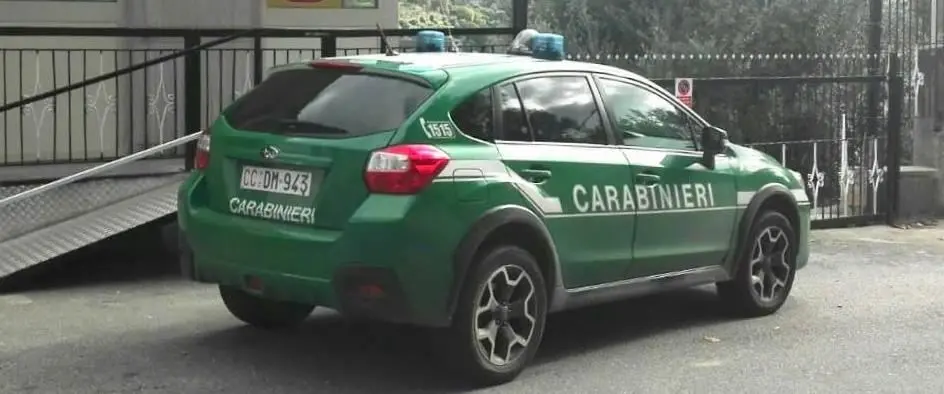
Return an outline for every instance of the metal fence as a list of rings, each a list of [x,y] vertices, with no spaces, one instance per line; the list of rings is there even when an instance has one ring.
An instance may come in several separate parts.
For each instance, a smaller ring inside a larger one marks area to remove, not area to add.
[[[0,112],[0,165],[67,163],[82,161],[106,161],[153,146],[192,131],[185,127],[182,100],[185,84],[185,58],[178,57],[36,102],[23,105],[16,110]],[[878,116],[879,108],[870,108],[865,96],[868,87],[863,83],[847,83],[842,78],[812,87],[785,80],[775,86],[730,81],[695,87],[696,108],[713,122],[729,129],[734,140],[746,143],[838,138],[840,113],[846,113],[852,134],[876,134],[876,124],[867,125],[866,118]],[[698,78],[738,76],[745,77],[824,76],[826,82],[836,76],[865,75],[865,55],[795,55],[791,56],[742,54],[727,56],[672,55],[632,57],[610,54],[594,56],[571,54],[571,58],[608,64],[630,70],[652,78],[681,77]],[[0,49],[0,101],[6,104],[175,53],[169,49]],[[322,57],[321,49],[301,48],[262,49],[258,53],[252,48],[209,48],[200,51],[201,127],[209,124],[223,108],[255,84],[257,70],[301,60]],[[380,47],[368,48],[337,48],[337,55],[377,53]],[[463,48],[468,51],[503,52],[504,46],[484,45]]]
[[[889,132],[901,133],[880,108],[871,108],[867,99],[869,89],[886,90],[888,80],[887,76],[795,76],[791,77],[759,76],[760,77],[702,78],[694,80],[693,107],[712,123],[727,130],[733,141],[765,152],[786,166],[803,174],[809,196],[813,204],[813,219],[821,224],[877,220],[888,212],[885,186],[898,181],[886,182],[889,163],[887,151],[900,149],[900,139],[888,139]],[[667,90],[673,88],[673,79],[657,79]]]
[[[195,50],[186,50],[222,33],[183,31],[176,35],[164,30],[112,29],[112,33],[162,38],[158,48],[0,48],[0,104],[0,166],[15,166],[109,161],[179,137],[210,124],[222,109],[255,84],[265,69],[305,59],[381,52],[381,46],[340,48],[337,42],[349,35],[372,37],[377,31],[348,31],[332,37],[323,31],[262,29],[249,33],[253,38],[236,38]],[[497,40],[509,43],[512,29],[456,29],[457,39],[471,42]],[[35,28],[35,35],[72,32],[90,35],[109,29],[55,29]],[[264,48],[262,38],[289,39],[295,47]],[[465,47],[474,50],[496,50],[498,46],[473,44]],[[388,31],[393,36],[416,33],[408,30]],[[194,98],[189,109],[185,105],[189,87]],[[184,155],[181,149],[155,158]],[[62,91],[33,101],[37,95],[58,90]],[[100,79],[82,86],[77,85],[95,78]],[[193,118],[188,122],[187,111]]]
[[[196,37],[192,31],[135,32],[175,37],[177,44],[155,49],[127,48],[114,49],[34,48],[0,49],[0,102],[4,103],[0,115],[0,166],[109,161],[182,136],[210,124],[222,109],[254,85],[267,68],[304,59],[379,52],[384,48],[344,48],[337,46],[337,37],[323,31],[294,31],[265,29],[248,32],[204,32]],[[733,141],[763,150],[805,176],[810,196],[816,204],[815,219],[822,223],[876,218],[888,212],[886,198],[891,164],[899,162],[887,152],[900,149],[900,128],[885,117],[890,104],[887,75],[868,75],[876,63],[891,67],[884,56],[860,54],[797,54],[661,55],[585,54],[571,52],[569,59],[605,63],[651,77],[671,91],[674,77],[695,77],[694,107],[710,121],[729,131]],[[504,52],[505,46],[492,43],[510,41],[511,31],[455,32],[463,43],[463,51]],[[306,44],[294,47],[266,48],[261,39],[272,36],[304,38]],[[199,43],[228,34],[242,34],[214,43]],[[187,157],[184,148],[166,155]],[[392,36],[413,34],[409,31],[393,31]],[[358,31],[360,38],[376,32]],[[899,74],[898,64],[889,75]]]

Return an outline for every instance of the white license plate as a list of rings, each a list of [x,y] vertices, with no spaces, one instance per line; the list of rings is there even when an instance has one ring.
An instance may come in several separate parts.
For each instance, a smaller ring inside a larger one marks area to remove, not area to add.
[[[311,191],[312,175],[310,172],[303,172],[288,170],[266,168],[251,166],[243,166],[240,182],[241,189],[308,197]]]

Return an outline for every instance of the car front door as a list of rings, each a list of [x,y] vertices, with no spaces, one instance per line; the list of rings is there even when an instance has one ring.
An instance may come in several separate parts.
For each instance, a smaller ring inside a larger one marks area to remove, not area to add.
[[[702,153],[697,144],[699,132],[706,124],[678,102],[663,92],[636,82],[608,76],[600,76],[595,79],[617,138],[633,172],[635,200],[637,211],[633,261],[627,275],[631,277],[642,277],[721,264],[728,251],[737,216],[737,194],[734,159],[723,154],[717,156],[714,168],[708,168],[702,164]]]
[[[635,207],[623,197],[631,190],[629,168],[622,152],[614,145],[595,95],[590,77],[583,74],[547,74],[513,81],[495,87],[495,95],[502,116],[497,117],[501,128],[496,143],[503,161],[513,176],[520,179],[516,187],[542,217],[556,245],[564,283],[567,288],[579,288],[623,279],[632,257],[632,247]]]

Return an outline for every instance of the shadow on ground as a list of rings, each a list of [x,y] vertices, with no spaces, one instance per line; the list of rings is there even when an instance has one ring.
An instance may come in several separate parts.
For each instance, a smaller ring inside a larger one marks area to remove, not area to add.
[[[244,326],[233,320],[221,324],[213,318],[212,328],[205,327],[206,322],[166,325],[159,331],[131,331],[104,338],[88,338],[80,342],[60,342],[10,356],[3,371],[14,378],[0,385],[15,392],[154,392],[194,393],[224,392],[331,393],[394,393],[407,392],[460,393],[473,389],[443,367],[430,340],[433,331],[403,326],[350,321],[322,312],[297,329],[283,332],[267,332]],[[557,374],[562,369],[554,364],[569,365],[587,353],[601,353],[604,358],[607,349],[629,346],[676,330],[716,324],[726,320],[718,309],[711,291],[693,289],[553,315],[537,358],[522,377],[505,387],[495,389],[500,392],[520,392],[543,374]],[[0,355],[0,368],[5,362]]]
[[[181,339],[172,347],[185,350],[190,362],[197,366],[213,360],[217,367],[238,369],[290,387],[306,387],[312,392],[414,392],[418,390],[433,392],[461,392],[468,389],[437,360],[432,337],[436,334],[433,330],[382,324],[346,321],[336,316],[319,316],[297,330],[276,335],[235,324],[230,328]],[[726,320],[710,290],[692,289],[554,315],[548,324],[548,329],[538,356],[527,373],[540,373],[540,365],[561,361],[609,347],[623,345],[668,331],[716,323]],[[221,360],[228,360],[229,366],[219,364]]]
[[[434,330],[392,325],[349,321],[332,314],[319,313],[298,330],[274,333],[246,327],[232,318],[229,328],[212,330],[196,326],[169,326],[166,333],[139,340],[119,340],[107,345],[76,351],[76,345],[61,343],[17,357],[17,363],[30,364],[44,360],[57,360],[50,366],[57,370],[73,370],[80,375],[49,376],[55,385],[84,384],[123,391],[132,388],[176,392],[245,391],[362,393],[391,392],[461,392],[469,389],[444,369],[435,353]],[[552,364],[610,347],[626,345],[671,331],[719,323],[727,319],[717,303],[712,289],[698,288],[647,297],[552,315],[538,356],[521,380],[526,381],[529,374],[541,374],[542,365]],[[8,282],[7,291],[30,291],[65,288],[113,282],[125,283],[177,276],[176,263],[152,233],[138,232],[118,237],[103,245],[81,251]],[[60,356],[73,353],[77,358]]]
[[[74,287],[105,283],[127,282],[179,275],[176,257],[167,247],[162,230],[168,223],[158,222],[108,239],[57,258],[0,280],[0,294]]]

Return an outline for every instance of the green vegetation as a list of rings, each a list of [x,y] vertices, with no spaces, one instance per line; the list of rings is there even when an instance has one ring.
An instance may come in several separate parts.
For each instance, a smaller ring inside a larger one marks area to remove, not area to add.
[[[868,63],[869,0],[531,0],[529,27],[565,35],[567,51],[578,59],[605,63],[634,71],[651,78],[759,76],[842,75],[866,75]],[[784,83],[776,85],[696,86],[695,109],[730,132],[733,139],[742,142],[756,142],[834,138],[838,136],[840,113],[846,113],[850,136],[863,137],[871,131],[867,123],[867,84],[841,83],[810,85]],[[511,0],[400,0],[401,27],[505,27],[511,25]],[[928,3],[915,0],[883,0],[883,48],[903,52],[903,72],[909,76],[912,68],[910,54],[927,30]],[[465,48],[480,51],[504,50],[508,37],[460,37]],[[809,163],[811,152],[788,160]],[[879,72],[884,72],[886,61],[883,57]]]

